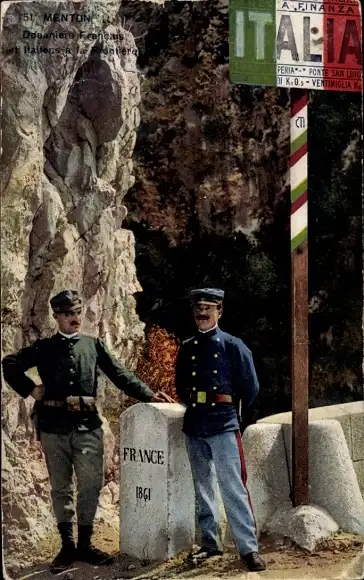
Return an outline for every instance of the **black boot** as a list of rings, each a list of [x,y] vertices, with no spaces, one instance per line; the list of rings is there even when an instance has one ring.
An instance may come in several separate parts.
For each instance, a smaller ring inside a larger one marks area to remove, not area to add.
[[[55,574],[57,574],[64,571],[70,567],[76,559],[76,550],[73,535],[73,524],[65,522],[66,523],[59,523],[57,527],[61,536],[62,546],[60,551],[50,565],[50,571]]]
[[[108,565],[112,563],[114,559],[111,555],[100,550],[91,545],[91,538],[93,530],[92,526],[83,526],[79,525],[78,528],[77,561],[86,562],[93,565],[100,565],[104,564]]]
[[[258,552],[251,552],[243,556],[241,556],[242,561],[245,563],[250,571],[263,571],[267,568],[264,562],[260,556]]]

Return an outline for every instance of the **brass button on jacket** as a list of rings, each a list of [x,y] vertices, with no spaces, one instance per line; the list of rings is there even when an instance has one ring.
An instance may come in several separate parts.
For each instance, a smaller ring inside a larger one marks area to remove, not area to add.
[[[241,399],[243,408],[248,407],[255,397],[259,389],[259,385],[255,370],[251,352],[241,339],[228,334],[218,327],[205,333],[199,333],[183,342],[178,351],[175,380],[177,393],[180,399],[187,407],[184,417],[183,430],[186,434],[205,437],[225,431],[232,431],[240,429],[235,405],[231,402],[227,402],[215,397],[219,395],[228,395],[235,401]],[[202,396],[196,401],[196,393],[205,393],[205,402]],[[192,404],[196,404],[196,408],[192,410]]]

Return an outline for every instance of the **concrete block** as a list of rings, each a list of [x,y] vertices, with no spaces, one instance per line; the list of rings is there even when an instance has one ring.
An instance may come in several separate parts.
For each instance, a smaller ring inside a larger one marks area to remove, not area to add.
[[[270,517],[265,526],[265,530],[271,535],[281,537],[287,537],[304,549],[311,551],[315,550],[318,543],[338,531],[339,526],[327,512],[320,507],[311,505],[304,505],[304,506],[281,508],[276,511],[274,515]]]
[[[361,403],[349,404],[353,406],[350,410],[346,407],[345,411],[350,413],[351,429],[351,435],[352,447],[351,456],[353,461],[364,460],[364,402],[359,402]]]
[[[258,534],[262,531],[266,520],[283,504],[290,503],[289,497],[290,491],[285,448],[282,429],[282,425],[264,424],[255,424],[250,426],[244,431],[243,440],[247,473],[247,485],[253,508],[256,521]]]
[[[335,405],[320,407],[309,409],[309,413],[308,416],[309,422],[326,419],[335,419],[339,421],[342,427],[351,457],[352,455],[352,445],[351,422],[351,413],[355,407],[349,407],[345,404],[341,405]],[[290,412],[283,413],[269,416],[259,420],[258,423],[265,423],[282,424],[284,425],[292,423],[292,413]],[[347,405],[354,405],[350,403]]]
[[[278,424],[290,424],[292,420],[292,413],[290,412],[283,412],[285,413],[281,413],[267,416],[257,421],[257,424],[265,423]]]
[[[309,422],[325,420],[337,420],[340,424],[342,428],[349,451],[350,457],[352,454],[351,421],[351,417],[349,412],[345,408],[339,407],[336,405],[331,405],[333,406],[328,406],[310,409],[309,412]]]
[[[363,497],[364,497],[364,460],[360,460],[362,461],[354,461],[353,464],[356,474],[358,483]]]
[[[145,561],[165,560],[184,550],[191,549],[195,538],[195,498],[191,471],[182,430],[182,422],[185,408],[178,404],[155,404],[140,403],[128,408],[120,417],[120,525],[121,533],[120,548],[121,552]]]
[[[364,502],[342,428],[338,420],[322,420],[309,423],[309,499],[310,503],[323,507],[339,525],[340,529],[349,532],[364,533]],[[292,472],[291,441],[291,425],[286,424],[283,428],[288,461],[290,472]]]
[[[343,409],[350,414],[356,414],[360,412],[364,412],[364,402],[362,401],[357,401],[353,402],[347,403],[342,403],[336,406],[340,406]]]

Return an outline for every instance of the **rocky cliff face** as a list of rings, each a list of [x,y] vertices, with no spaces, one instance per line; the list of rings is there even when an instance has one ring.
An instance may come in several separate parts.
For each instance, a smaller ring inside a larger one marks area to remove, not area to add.
[[[135,347],[143,339],[143,325],[136,315],[133,294],[141,289],[135,274],[133,234],[122,227],[127,212],[122,200],[134,181],[132,157],[139,120],[140,92],[133,35],[122,28],[117,17],[120,1],[85,1],[81,3],[67,3],[67,14],[88,14],[92,21],[86,23],[87,35],[79,35],[86,25],[76,20],[64,23],[44,22],[44,13],[59,12],[59,3],[14,3],[9,6],[3,19],[2,100],[2,303],[2,350],[7,354],[53,332],[56,328],[49,306],[50,297],[62,289],[71,287],[83,293],[86,309],[84,332],[101,336],[109,342],[120,359],[132,367]],[[50,512],[48,483],[44,463],[31,441],[31,428],[28,417],[32,401],[22,400],[3,384],[3,504],[5,524],[5,546],[7,562],[12,564],[27,547],[27,564],[37,543],[46,538],[54,522]],[[108,466],[112,463],[114,439],[106,421]],[[114,414],[120,410],[119,396],[114,394],[113,398],[107,397]],[[67,41],[46,37],[54,30],[68,34]],[[122,45],[126,50],[113,56],[111,50]],[[51,54],[54,47],[60,47],[61,54]],[[42,35],[32,39],[30,33]]]

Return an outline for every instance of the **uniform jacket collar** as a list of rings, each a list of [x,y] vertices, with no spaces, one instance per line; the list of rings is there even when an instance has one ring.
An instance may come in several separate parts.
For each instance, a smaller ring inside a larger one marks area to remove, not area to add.
[[[67,337],[63,335],[59,332],[57,332],[54,336],[57,341],[57,342],[64,341],[77,341],[81,338],[81,334],[78,333],[77,335],[71,337]]]
[[[202,332],[198,331],[196,336],[201,340],[207,339],[217,335],[220,331],[219,327],[217,326],[212,329],[206,332]]]

